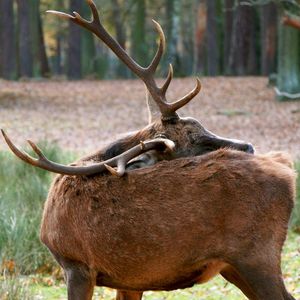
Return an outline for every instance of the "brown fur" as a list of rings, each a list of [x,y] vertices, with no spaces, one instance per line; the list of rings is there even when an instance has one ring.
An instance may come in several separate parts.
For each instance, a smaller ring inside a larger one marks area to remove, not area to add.
[[[118,289],[117,299],[137,300],[141,299],[143,290],[170,290],[192,286],[193,284],[205,282],[219,273],[242,290],[250,299],[267,300],[293,299],[286,290],[281,277],[280,258],[282,247],[286,237],[289,220],[293,206],[295,194],[295,173],[290,159],[282,153],[259,156],[231,150],[222,149],[202,156],[161,162],[151,167],[127,172],[126,177],[116,178],[107,174],[98,175],[93,177],[57,176],[53,183],[45,206],[41,230],[41,239],[66,271],[69,299],[91,299],[94,284]]]

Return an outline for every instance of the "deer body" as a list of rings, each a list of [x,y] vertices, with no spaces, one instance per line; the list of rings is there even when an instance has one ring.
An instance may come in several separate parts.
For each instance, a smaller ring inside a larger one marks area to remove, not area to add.
[[[285,290],[280,271],[280,256],[286,233],[294,199],[295,173],[286,163],[286,158],[281,154],[260,157],[232,150],[219,150],[196,158],[186,158],[161,162],[151,167],[128,172],[127,176],[119,178],[104,174],[91,177],[57,176],[51,188],[45,207],[41,230],[41,239],[54,255],[66,272],[69,291],[76,289],[72,284],[74,276],[87,284],[84,296],[70,299],[91,299],[93,285],[99,285],[119,289],[119,299],[141,299],[142,291],[149,290],[170,290],[188,287],[208,280],[219,273],[235,284],[251,299],[293,299]]]

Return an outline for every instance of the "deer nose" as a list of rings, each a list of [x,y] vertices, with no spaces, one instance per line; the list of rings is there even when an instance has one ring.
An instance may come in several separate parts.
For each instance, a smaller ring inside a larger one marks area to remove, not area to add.
[[[245,144],[243,147],[242,151],[245,151],[247,153],[254,154],[255,150],[252,144],[248,143],[249,144]]]

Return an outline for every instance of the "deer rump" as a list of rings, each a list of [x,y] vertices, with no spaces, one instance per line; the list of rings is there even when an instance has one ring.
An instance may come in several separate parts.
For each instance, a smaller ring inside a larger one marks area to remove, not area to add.
[[[279,153],[261,156],[248,154],[238,151],[222,149],[199,157],[177,159],[170,161],[162,161],[151,167],[130,171],[123,178],[117,178],[105,173],[91,177],[69,176],[58,175],[52,185],[45,206],[41,229],[41,239],[66,271],[68,264],[79,266],[87,276],[95,276],[97,285],[118,289],[144,291],[149,290],[170,290],[187,287],[207,281],[216,274],[225,272],[227,268],[232,267],[238,270],[244,265],[273,269],[274,273],[280,273],[280,255],[285,238],[294,201],[295,175],[290,159],[284,154]]]

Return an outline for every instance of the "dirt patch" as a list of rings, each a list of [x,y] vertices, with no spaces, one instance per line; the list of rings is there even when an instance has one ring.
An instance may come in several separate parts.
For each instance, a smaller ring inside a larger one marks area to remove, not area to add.
[[[112,140],[122,133],[139,129],[147,125],[147,109],[145,103],[145,92],[143,84],[137,80],[114,80],[116,81],[40,82],[14,82],[0,81],[0,127],[6,129],[16,143],[23,145],[27,138],[37,141],[43,140],[54,141],[62,147],[85,154],[95,150]],[[288,151],[295,158],[300,159],[300,102],[276,102],[273,89],[267,87],[267,79],[258,77],[236,78],[218,77],[216,78],[202,78],[203,91],[192,102],[179,112],[183,116],[191,116],[201,121],[204,126],[214,133],[227,137],[236,138],[251,142],[259,152],[278,150]],[[194,87],[195,81],[192,77],[183,79],[175,79],[171,85],[168,96],[169,100],[175,100]],[[0,139],[0,149],[6,149],[2,139]]]

